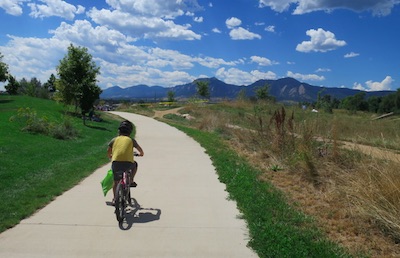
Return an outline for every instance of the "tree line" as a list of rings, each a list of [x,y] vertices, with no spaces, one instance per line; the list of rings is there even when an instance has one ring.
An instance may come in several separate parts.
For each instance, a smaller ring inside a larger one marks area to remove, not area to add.
[[[4,56],[0,53],[0,82],[7,82],[5,88],[8,94],[13,95],[26,95],[34,97],[53,99],[61,102],[67,105],[71,105],[75,106],[75,112],[81,112],[83,118],[85,118],[85,114],[90,112],[94,104],[99,98],[102,91],[97,84],[97,77],[100,73],[100,69],[93,60],[92,56],[88,53],[88,49],[83,47],[77,47],[72,44],[68,48],[67,54],[59,62],[58,66],[56,67],[57,75],[51,74],[48,80],[43,84],[35,77],[28,80],[24,78],[17,80],[9,71],[8,65],[2,61]]]
[[[100,73],[100,69],[93,60],[87,49],[83,47],[76,47],[71,44],[68,48],[67,53],[56,68],[57,77],[52,73],[48,80],[43,84],[35,77],[28,80],[23,78],[19,81],[9,73],[7,64],[2,61],[3,57],[0,52],[0,82],[9,82],[4,86],[9,95],[27,95],[35,97],[47,98],[51,98],[61,102],[67,105],[74,105],[76,113],[80,110],[83,117],[92,109],[94,104],[99,98],[102,91],[97,84],[97,77]],[[302,105],[306,104],[329,113],[332,113],[334,109],[345,109],[351,112],[362,111],[377,113],[400,112],[400,88],[394,93],[381,97],[373,96],[366,98],[366,92],[360,92],[352,96],[349,96],[340,100],[329,95],[324,95],[320,92],[316,101],[312,103],[299,103]],[[265,100],[274,101],[274,97],[269,94],[269,85],[265,85],[256,89],[255,95],[256,100]],[[210,92],[208,82],[197,80],[196,83],[198,95],[206,99],[210,99]],[[168,92],[168,98],[171,102],[175,101],[173,92]],[[246,98],[244,91],[238,94],[239,99]]]
[[[373,96],[366,98],[366,92],[360,92],[352,96],[346,97],[340,100],[329,95],[318,94],[318,98],[316,102],[312,103],[312,104],[316,109],[320,109],[326,112],[331,113],[333,112],[333,109],[343,109],[353,113],[357,111],[361,111],[381,114],[393,112],[396,113],[400,113],[400,89],[391,94],[384,96]]]

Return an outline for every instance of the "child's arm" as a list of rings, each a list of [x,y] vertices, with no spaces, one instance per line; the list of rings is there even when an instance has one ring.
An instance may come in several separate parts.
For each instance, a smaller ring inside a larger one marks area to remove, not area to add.
[[[134,148],[136,148],[139,152],[139,156],[144,156],[144,152],[140,145],[138,144],[136,140],[133,139],[134,143]]]
[[[112,157],[112,148],[109,146],[107,150],[107,154],[109,159],[113,158]]]

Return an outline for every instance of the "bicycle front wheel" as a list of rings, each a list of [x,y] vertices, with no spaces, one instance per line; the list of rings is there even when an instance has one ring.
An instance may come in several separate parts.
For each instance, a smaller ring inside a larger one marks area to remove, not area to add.
[[[118,183],[117,188],[116,186],[115,201],[115,212],[118,222],[122,222],[124,218],[125,210],[125,200],[124,196],[123,187],[121,183]]]

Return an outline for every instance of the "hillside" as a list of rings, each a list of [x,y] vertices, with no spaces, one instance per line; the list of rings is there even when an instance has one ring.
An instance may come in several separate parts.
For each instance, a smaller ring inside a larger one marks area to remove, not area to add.
[[[278,102],[312,102],[317,100],[318,94],[331,96],[338,99],[342,99],[348,96],[352,96],[363,91],[345,88],[335,88],[316,86],[300,82],[292,78],[285,78],[274,80],[260,80],[252,84],[240,86],[226,83],[215,78],[205,78],[200,80],[208,82],[211,95],[211,99],[235,99],[238,95],[240,91],[244,90],[247,96],[251,97],[255,95],[255,90],[267,84],[270,86],[270,94],[275,97]],[[196,81],[193,82],[168,88],[160,86],[154,86],[140,85],[123,88],[116,86],[104,90],[100,97],[103,99],[127,99],[151,101],[156,100],[161,100],[167,98],[168,91],[175,92],[175,99],[185,99],[190,98],[196,95]],[[365,92],[367,98],[373,96],[384,96],[393,93],[393,91],[375,91],[373,92]]]

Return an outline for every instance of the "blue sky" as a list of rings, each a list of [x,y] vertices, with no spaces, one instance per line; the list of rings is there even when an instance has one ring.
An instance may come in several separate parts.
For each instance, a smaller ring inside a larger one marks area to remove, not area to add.
[[[36,77],[44,84],[53,72],[56,76],[56,66],[65,55],[70,44],[86,47],[99,67],[98,85],[103,89],[116,85],[126,87],[141,84],[169,87],[190,82],[200,77],[215,77],[227,83],[242,85],[248,85],[260,79],[275,79],[290,77],[316,86],[356,88],[369,91],[384,90],[397,90],[400,86],[400,0],[353,0],[349,1],[331,0],[218,0],[211,1],[195,0],[97,0],[89,1],[65,0],[1,0],[0,5],[0,52],[12,75],[18,79]],[[0,84],[0,90],[5,86]]]

